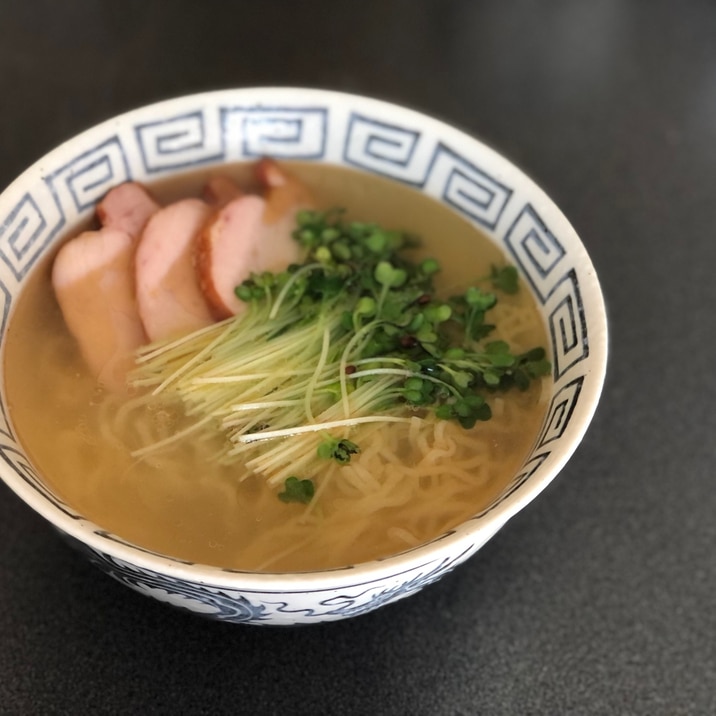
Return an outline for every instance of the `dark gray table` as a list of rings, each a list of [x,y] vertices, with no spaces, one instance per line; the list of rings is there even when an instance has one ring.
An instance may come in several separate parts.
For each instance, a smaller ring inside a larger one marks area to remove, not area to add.
[[[58,142],[113,114],[159,99],[206,89],[265,84],[316,86],[376,95],[437,115],[479,136],[514,160],[546,188],[580,232],[601,277],[610,313],[612,349],[607,385],[597,417],[577,455],[550,488],[469,562],[439,583],[402,603],[351,621],[298,629],[240,628],[210,623],[161,606],[111,581],[82,560],[8,490],[0,486],[0,714],[205,713],[298,714],[716,714],[716,493],[714,489],[716,352],[716,4],[582,0],[558,2],[309,2],[81,1],[0,0],[0,187]]]

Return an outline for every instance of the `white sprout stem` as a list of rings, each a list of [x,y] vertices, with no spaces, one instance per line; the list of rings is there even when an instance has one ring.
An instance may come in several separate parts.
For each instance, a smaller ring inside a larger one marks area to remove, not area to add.
[[[249,443],[314,432],[333,429],[337,427],[350,426],[366,423],[393,422],[399,422],[408,423],[412,419],[392,416],[376,416],[378,415],[332,421],[313,425],[292,427],[285,429],[247,434],[238,436],[235,441],[242,443]]]
[[[351,403],[351,414],[356,416],[374,409],[375,400],[384,394],[389,382],[388,380],[377,380],[369,384],[362,386],[350,395]],[[330,425],[340,418],[340,405],[336,403],[324,411],[319,417],[318,427]],[[287,416],[284,422],[284,427],[278,426],[274,429],[283,431],[288,435],[295,435],[298,429],[296,426],[302,421],[296,416]],[[239,436],[252,434],[244,427],[228,436],[235,445],[239,441]],[[234,427],[242,424],[243,421],[223,420],[224,427]],[[233,455],[242,447],[238,446],[231,451]],[[357,416],[351,420],[357,420]]]
[[[407,377],[421,377],[419,378],[428,377],[407,369],[385,368],[376,368],[362,371],[357,371],[351,374],[348,378],[353,379],[378,375],[391,375]]]
[[[193,366],[204,358],[212,349],[216,345],[224,338],[224,336],[229,334],[232,328],[232,324],[228,324],[226,330],[221,332],[216,338],[207,345],[193,357],[176,370],[169,376],[158,386],[152,392],[153,395],[157,395],[168,387],[171,383],[175,381],[189,370]]]
[[[157,358],[163,354],[180,348],[197,340],[207,334],[219,331],[223,334],[220,330],[226,324],[232,323],[236,317],[232,317],[223,322],[211,324],[203,328],[180,337],[160,344],[150,344],[138,350],[136,361],[138,363],[143,363]]]
[[[312,474],[311,465],[315,467],[315,463],[318,458],[315,455],[315,450],[307,453],[305,452],[290,463],[279,466],[269,474],[264,473],[264,477],[269,486],[277,486],[283,483],[287,477],[293,475]]]
[[[233,412],[252,411],[262,409],[270,409],[284,407],[291,407],[302,403],[302,399],[295,399],[293,400],[282,400],[247,403],[232,405],[230,409]]]
[[[194,378],[189,382],[193,385],[206,385],[248,382],[273,377],[282,377],[289,378],[298,375],[309,375],[314,371],[308,370],[294,370],[290,371],[280,371],[260,373],[244,374],[240,375],[207,377],[203,378],[199,377]]]
[[[404,365],[406,361],[406,358],[383,356],[376,356],[374,357],[361,359],[352,361],[352,365],[356,366],[368,364],[385,363],[392,363],[400,365]]]
[[[212,415],[209,415],[198,421],[187,428],[164,439],[134,451],[130,453],[132,457],[140,457],[160,449],[180,440],[196,431],[208,422],[214,419]]]
[[[321,267],[321,263],[313,263],[305,266],[300,269],[293,274],[291,276],[279,293],[273,306],[269,314],[269,320],[275,319],[282,304],[289,290],[301,276],[315,269]]]
[[[341,400],[344,414],[347,419],[350,414],[350,405],[347,388],[346,371],[349,355],[363,335],[374,329],[378,325],[378,321],[373,321],[355,332],[349,341],[341,356],[339,366],[339,376],[341,392]]]
[[[279,360],[282,354],[289,356],[295,353],[294,337],[290,338],[285,337],[266,342],[260,349],[253,346],[253,341],[245,340],[238,344],[233,339],[224,349],[222,353],[218,351],[212,358],[212,362],[206,371],[204,377],[209,378],[217,375],[224,376],[228,373],[233,374],[255,372],[256,368],[260,369],[264,367],[268,358]]]
[[[316,368],[307,387],[304,402],[306,415],[309,422],[314,420],[311,402],[316,385],[318,383],[327,359],[330,346],[330,331],[327,325],[323,332],[323,338],[321,351]]]
[[[313,499],[309,502],[300,521],[302,522],[306,522],[317,505],[326,489],[337,473],[338,467],[334,462],[329,467],[323,479],[319,484]]]
[[[377,375],[392,375],[410,377],[417,377],[422,380],[426,380],[447,388],[455,395],[459,395],[459,392],[451,386],[438,378],[429,375],[404,369],[376,368],[371,370],[359,371],[353,373],[348,377],[352,379]]]

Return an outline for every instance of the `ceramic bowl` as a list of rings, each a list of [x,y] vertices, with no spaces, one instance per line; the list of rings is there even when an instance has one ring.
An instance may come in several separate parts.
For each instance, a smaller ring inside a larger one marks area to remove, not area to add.
[[[546,416],[530,454],[500,495],[462,525],[420,547],[384,559],[325,571],[289,574],[247,573],[180,561],[127,542],[87,520],[50,490],[18,444],[3,393],[0,417],[0,474],[9,487],[105,572],[136,591],[172,605],[226,622],[260,624],[315,623],[358,615],[413,594],[467,560],[511,518],[537,496],[560,471],[581,440],[596,408],[605,375],[607,340],[605,311],[600,287],[588,255],[573,228],[543,191],[510,162],[477,140],[440,121],[382,101],[335,92],[289,88],[257,88],[210,92],[161,102],[113,118],[64,143],[26,171],[0,195],[0,341],[4,337],[13,304],[34,265],[77,223],[87,218],[108,188],[129,179],[148,182],[193,170],[264,156],[346,166],[407,184],[445,204],[477,226],[504,250],[537,300],[549,337],[554,379]]]

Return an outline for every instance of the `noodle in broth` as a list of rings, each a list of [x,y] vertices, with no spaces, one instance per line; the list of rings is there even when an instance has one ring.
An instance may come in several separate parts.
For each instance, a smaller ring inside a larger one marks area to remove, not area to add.
[[[190,422],[172,405],[105,393],[87,372],[55,302],[45,264],[31,276],[11,318],[6,347],[6,388],[10,412],[21,440],[35,466],[64,500],[103,528],[145,548],[184,559],[232,569],[286,571],[332,568],[385,556],[422,544],[457,525],[495,499],[521,464],[535,437],[544,411],[541,381],[535,381],[526,392],[497,393],[489,399],[494,417],[467,431],[455,422],[425,418],[417,414],[402,423],[357,425],[349,434],[363,449],[345,466],[329,463],[322,475],[315,476],[316,495],[309,505],[285,504],[277,499],[276,490],[242,464],[219,464],[215,458],[224,446],[222,437],[197,436],[177,441],[171,448],[132,458],[131,452],[190,427]],[[490,263],[505,262],[497,249],[468,224],[447,209],[407,188],[350,171],[299,165],[293,168],[325,206],[346,205],[353,216],[408,230],[424,238],[424,254],[438,256],[443,268],[438,287],[448,293],[489,272]],[[515,353],[545,343],[544,331],[534,303],[525,288],[516,295],[503,295],[489,317],[498,326],[491,338],[509,341]],[[206,175],[200,174],[153,189],[165,201],[196,192]]]

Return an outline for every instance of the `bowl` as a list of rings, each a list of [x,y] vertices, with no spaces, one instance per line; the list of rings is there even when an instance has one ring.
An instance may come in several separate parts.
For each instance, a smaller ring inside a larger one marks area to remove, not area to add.
[[[40,159],[0,195],[0,285],[2,349],[12,307],[33,266],[57,245],[64,233],[90,216],[94,205],[111,187],[128,179],[150,182],[193,170],[265,156],[350,167],[409,185],[450,207],[480,229],[507,254],[535,298],[547,330],[554,376],[546,415],[532,449],[502,492],[490,504],[459,526],[421,546],[379,560],[322,571],[297,573],[251,573],[186,562],[134,545],[92,523],[50,490],[18,443],[3,388],[0,421],[0,475],[7,485],[100,569],[132,589],[170,605],[225,622],[264,625],[315,623],[360,615],[414,593],[441,578],[471,556],[555,478],[579,444],[596,409],[605,376],[607,349],[606,311],[595,270],[575,231],[549,197],[517,167],[481,142],[440,121],[388,102],[331,91],[291,88],[249,88],[202,93],[157,103],[120,115],[74,137]]]

